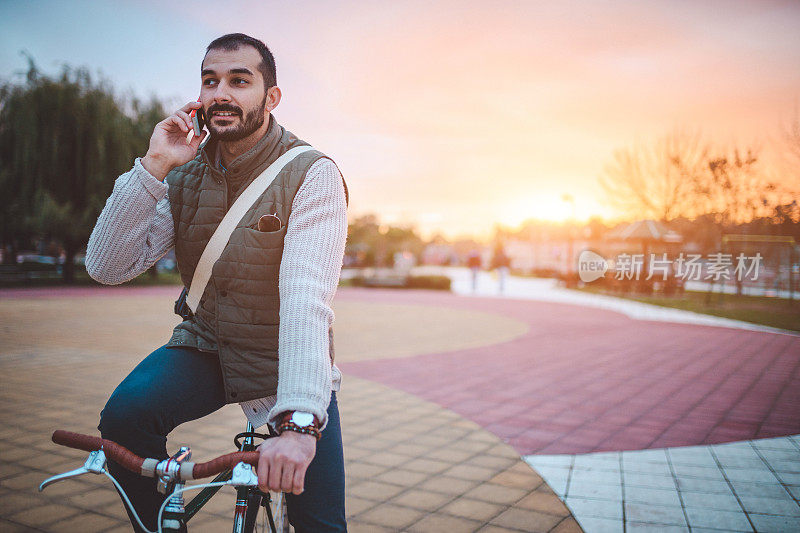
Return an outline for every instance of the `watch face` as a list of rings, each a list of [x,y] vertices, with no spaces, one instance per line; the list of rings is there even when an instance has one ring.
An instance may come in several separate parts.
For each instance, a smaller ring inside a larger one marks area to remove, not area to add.
[[[310,413],[306,412],[301,412],[297,411],[293,413],[291,420],[293,423],[300,427],[306,427],[312,425],[314,421],[314,415]]]

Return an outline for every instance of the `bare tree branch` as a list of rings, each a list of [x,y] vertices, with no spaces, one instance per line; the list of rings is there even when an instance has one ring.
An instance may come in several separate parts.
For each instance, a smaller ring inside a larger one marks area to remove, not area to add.
[[[700,134],[689,134],[676,131],[658,140],[651,146],[641,144],[614,152],[614,161],[605,167],[604,173],[599,179],[608,203],[625,214],[636,217],[652,218],[667,221],[679,216],[689,216],[698,210],[693,200],[697,178],[702,171],[709,148]]]

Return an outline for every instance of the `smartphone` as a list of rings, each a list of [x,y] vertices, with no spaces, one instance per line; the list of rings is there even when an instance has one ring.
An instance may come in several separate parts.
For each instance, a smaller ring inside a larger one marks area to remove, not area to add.
[[[192,111],[190,115],[193,124],[194,134],[199,137],[201,134],[206,122],[205,114],[202,107]]]

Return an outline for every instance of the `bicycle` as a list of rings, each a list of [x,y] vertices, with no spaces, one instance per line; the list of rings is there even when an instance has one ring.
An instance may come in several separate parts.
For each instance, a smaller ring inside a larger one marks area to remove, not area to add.
[[[62,430],[55,431],[52,436],[53,443],[90,452],[83,467],[48,478],[39,487],[40,492],[53,483],[88,473],[107,475],[116,488],[141,529],[149,533],[174,533],[185,531],[189,520],[224,486],[229,485],[235,487],[237,496],[233,522],[233,533],[253,533],[257,532],[286,533],[290,532],[286,509],[286,500],[283,493],[263,492],[258,489],[258,480],[255,471],[259,457],[254,438],[265,440],[274,436],[257,433],[249,422],[245,431],[236,435],[233,442],[239,451],[223,455],[204,463],[190,463],[191,453],[190,447],[181,447],[177,453],[165,460],[140,457],[117,443],[109,440]],[[156,532],[152,532],[145,527],[119,483],[106,469],[107,457],[129,470],[146,477],[158,477],[158,491],[168,495],[158,512]],[[192,490],[202,490],[190,502],[184,505],[183,493]],[[186,486],[186,481],[206,478],[216,476],[211,482]]]

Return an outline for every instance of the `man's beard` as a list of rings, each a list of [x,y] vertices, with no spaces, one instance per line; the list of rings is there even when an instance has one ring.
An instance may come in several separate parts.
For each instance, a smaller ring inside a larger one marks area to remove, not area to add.
[[[228,142],[239,141],[251,135],[261,127],[264,123],[265,118],[264,113],[266,105],[266,93],[261,104],[258,108],[250,110],[237,127],[231,128],[219,129],[211,123],[211,120],[208,121],[208,126],[211,133],[215,138],[221,141]],[[207,116],[213,120],[212,112],[217,111],[229,111],[237,113],[241,116],[242,112],[240,108],[230,105],[220,104],[216,104],[209,107]]]

